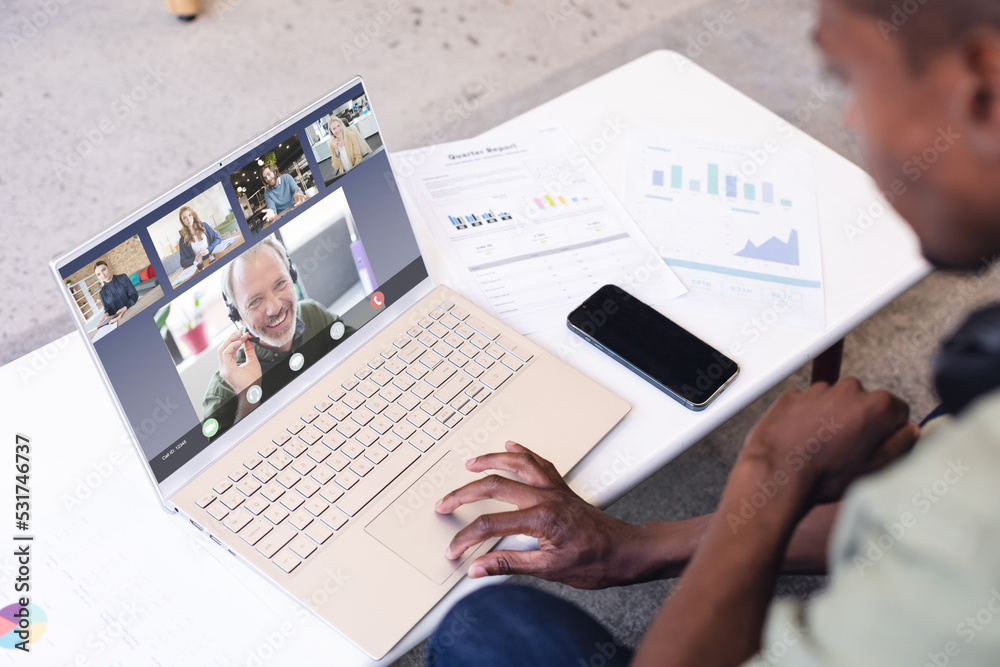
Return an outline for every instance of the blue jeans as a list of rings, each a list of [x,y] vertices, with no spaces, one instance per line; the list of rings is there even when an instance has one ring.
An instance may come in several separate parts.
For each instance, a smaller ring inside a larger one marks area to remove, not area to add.
[[[459,601],[448,613],[427,644],[426,663],[428,667],[626,667],[632,658],[632,651],[620,643],[599,623],[573,604],[537,589],[525,586],[500,584],[487,586]]]

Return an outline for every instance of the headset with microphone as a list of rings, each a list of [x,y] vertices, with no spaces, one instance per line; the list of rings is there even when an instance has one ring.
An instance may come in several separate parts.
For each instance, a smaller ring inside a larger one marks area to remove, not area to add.
[[[1000,305],[993,305],[973,312],[955,332],[944,341],[934,358],[934,377],[935,387],[945,410],[954,415],[958,415],[979,398],[1000,389]]]

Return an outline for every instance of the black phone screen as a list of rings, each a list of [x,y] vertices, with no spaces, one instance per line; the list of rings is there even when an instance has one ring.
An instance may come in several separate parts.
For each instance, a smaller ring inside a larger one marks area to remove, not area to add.
[[[624,290],[614,285],[606,285],[597,291],[569,315],[567,324],[571,329],[626,365],[669,394],[696,409],[704,407],[735,377],[739,369],[735,362]]]

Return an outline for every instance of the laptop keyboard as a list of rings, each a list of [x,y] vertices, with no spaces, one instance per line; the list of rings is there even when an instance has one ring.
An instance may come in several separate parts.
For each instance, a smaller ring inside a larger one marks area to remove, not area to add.
[[[450,300],[426,315],[339,386],[331,387],[328,396],[287,426],[286,431],[215,484],[197,503],[212,520],[234,533],[288,574],[319,551],[380,493],[531,360],[533,354]]]

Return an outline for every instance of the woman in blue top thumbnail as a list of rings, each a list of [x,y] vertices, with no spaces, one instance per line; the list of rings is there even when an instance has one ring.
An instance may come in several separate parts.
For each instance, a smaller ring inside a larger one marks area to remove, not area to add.
[[[222,240],[219,234],[207,224],[201,221],[197,213],[189,206],[183,206],[179,212],[181,226],[179,244],[180,262],[183,267],[187,268],[209,256]]]

